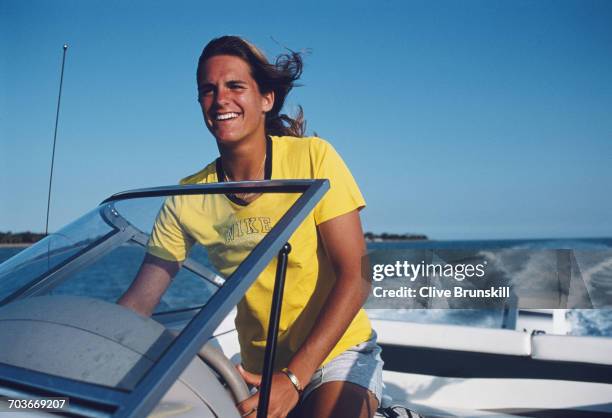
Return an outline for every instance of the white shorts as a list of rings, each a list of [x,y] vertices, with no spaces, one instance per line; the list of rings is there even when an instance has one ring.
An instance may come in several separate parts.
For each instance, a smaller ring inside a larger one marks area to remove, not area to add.
[[[380,405],[382,396],[382,371],[384,363],[380,355],[382,350],[376,342],[377,338],[377,333],[373,330],[370,339],[362,343],[352,347],[343,352],[328,363],[315,371],[310,382],[305,388],[302,397],[303,400],[316,389],[327,382],[336,381],[345,381],[358,385],[367,389],[375,395]]]

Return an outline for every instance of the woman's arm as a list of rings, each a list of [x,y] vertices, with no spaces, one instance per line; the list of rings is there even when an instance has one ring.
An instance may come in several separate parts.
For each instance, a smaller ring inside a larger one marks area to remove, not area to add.
[[[358,210],[348,213],[332,219],[319,225],[318,230],[336,275],[336,281],[322,308],[308,337],[292,359],[288,367],[304,385],[308,383],[312,375],[321,364],[338,342],[366,300],[370,290],[370,283],[362,275],[362,259],[367,254]]]
[[[307,385],[314,373],[338,342],[367,298],[370,288],[370,282],[362,278],[361,266],[363,257],[367,253],[358,210],[355,210],[325,222],[317,227],[336,275],[336,281],[321,310],[310,333],[287,367],[297,376],[302,386]],[[299,398],[297,392],[288,378],[284,373],[278,372],[273,376],[271,397],[269,407],[269,416],[286,416],[297,403]],[[243,413],[251,411],[258,405],[258,393],[239,405],[239,410]],[[248,383],[258,385],[261,376],[241,371]]]
[[[123,306],[127,307],[144,316],[150,316],[159,302],[163,294],[180,268],[181,264],[175,261],[167,261],[147,253],[136,277],[126,292],[120,298],[117,303]]]

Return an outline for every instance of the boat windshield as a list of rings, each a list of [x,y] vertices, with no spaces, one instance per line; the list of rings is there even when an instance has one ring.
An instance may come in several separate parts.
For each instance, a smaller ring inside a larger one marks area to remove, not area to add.
[[[65,385],[70,388],[74,381],[100,386],[130,394],[137,393],[139,385],[154,387],[159,399],[172,383],[223,319],[264,269],[276,270],[275,256],[327,189],[328,184],[325,180],[296,181],[234,183],[153,189],[116,195],[79,219],[35,244],[0,265],[0,336],[0,346],[10,341],[10,349],[0,350],[0,376],[24,388],[29,383],[39,386],[40,380],[34,372],[43,373],[56,392]],[[138,276],[147,280],[143,263],[160,269],[175,262],[181,266],[155,309],[154,317],[179,316],[192,320],[177,338],[159,323],[137,315],[116,303]],[[245,187],[256,196],[248,204],[240,198]],[[107,400],[120,396],[111,392],[103,393]],[[91,398],[92,387],[81,392]],[[82,390],[72,388],[71,399]],[[0,384],[0,393],[12,391]],[[51,348],[61,354],[49,357]],[[168,368],[178,368],[176,372],[168,373]],[[165,384],[159,383],[162,378],[170,380]]]
[[[157,220],[157,229],[161,230],[165,226],[158,215],[169,210],[181,197],[145,197],[141,198],[110,202],[89,212],[84,216],[10,259],[0,266],[0,298],[5,303],[18,297],[37,295],[68,295],[89,297],[115,303],[128,288],[136,276],[147,254],[169,261],[173,255],[168,250],[167,257],[161,258],[162,249],[149,242]],[[207,232],[214,232],[214,236],[207,238],[218,243],[229,240],[232,233],[237,240],[250,233],[255,237],[230,268],[216,265],[203,244],[194,240],[192,244],[189,233],[184,236],[185,244],[181,250],[188,251],[180,269],[155,309],[156,314],[202,307],[232,272],[256,245],[263,235],[253,232],[262,228],[262,223],[249,225],[246,221],[231,222],[243,208],[237,205],[228,204],[223,207],[223,217],[207,228]],[[187,196],[182,199],[190,205],[189,201],[217,199],[212,196]],[[36,290],[44,284],[45,291]],[[225,267],[221,273],[219,267]]]

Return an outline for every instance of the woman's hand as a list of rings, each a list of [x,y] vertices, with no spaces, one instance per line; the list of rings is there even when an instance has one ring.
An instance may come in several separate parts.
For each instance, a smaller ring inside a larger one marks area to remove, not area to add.
[[[279,418],[285,418],[289,413],[297,404],[299,400],[299,394],[289,379],[288,376],[281,372],[277,372],[273,374],[268,410],[268,417]],[[259,391],[249,398],[237,405],[242,417],[255,418],[257,415],[257,408],[259,401]],[[247,384],[260,388],[262,378],[261,375],[248,372],[239,365],[237,368]]]

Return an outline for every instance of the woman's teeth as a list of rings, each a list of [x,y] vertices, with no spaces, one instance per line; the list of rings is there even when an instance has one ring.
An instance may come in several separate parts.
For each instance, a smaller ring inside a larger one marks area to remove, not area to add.
[[[218,121],[232,119],[238,117],[239,115],[238,113],[230,112],[231,113],[217,114],[215,118]]]

